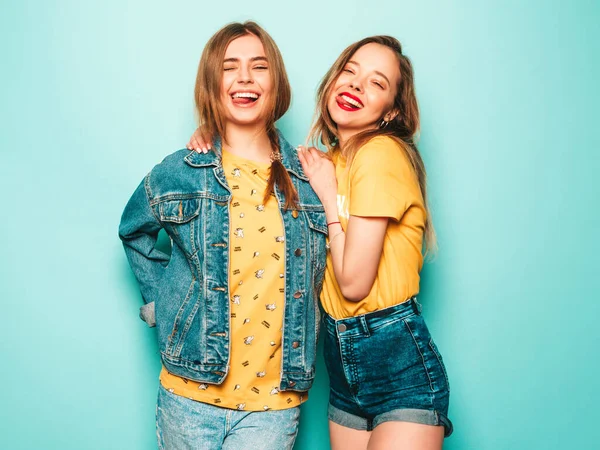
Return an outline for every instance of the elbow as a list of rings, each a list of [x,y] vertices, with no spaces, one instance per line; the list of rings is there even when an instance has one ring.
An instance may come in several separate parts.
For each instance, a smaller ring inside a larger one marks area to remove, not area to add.
[[[118,235],[119,239],[123,242],[125,242],[130,234],[127,224],[122,220],[118,228]]]
[[[350,285],[344,286],[340,285],[340,289],[342,294],[345,299],[351,302],[358,302],[362,300],[368,296],[370,292],[370,287],[368,288],[362,287],[364,286]]]

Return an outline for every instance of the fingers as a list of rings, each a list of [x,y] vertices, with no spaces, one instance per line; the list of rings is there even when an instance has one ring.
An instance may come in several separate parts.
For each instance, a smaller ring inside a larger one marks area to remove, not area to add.
[[[200,146],[198,141],[195,136],[196,135],[193,135],[190,140],[192,150],[198,151],[200,150]]]
[[[196,129],[190,138],[190,139],[186,147],[187,147],[188,150],[192,150],[197,152],[200,153],[201,151],[201,147],[200,143],[198,139],[198,135],[199,129]]]
[[[194,132],[186,146],[188,150],[192,150],[198,153],[203,153],[205,154],[213,148],[211,144],[212,138],[203,134],[200,128],[197,128]]]
[[[193,134],[194,146],[195,151],[199,153],[206,153],[203,140],[200,132],[200,128],[197,128]]]
[[[199,147],[202,149],[203,153],[207,153],[212,149],[211,142],[212,141],[211,137],[204,134],[198,129],[199,140],[198,138]]]
[[[195,140],[193,134],[192,137],[191,137],[186,145],[186,148],[191,151],[192,150],[194,150],[195,146]]]
[[[310,153],[313,160],[319,160],[322,156],[323,154],[324,153],[314,147],[310,147],[308,150]]]
[[[298,157],[301,163],[302,167],[305,172],[309,171],[309,167],[305,154],[306,152],[302,146],[297,146],[297,151]]]
[[[302,146],[299,146],[300,152],[298,153],[302,153],[309,167],[313,165],[315,163],[315,159],[311,149],[308,149]]]

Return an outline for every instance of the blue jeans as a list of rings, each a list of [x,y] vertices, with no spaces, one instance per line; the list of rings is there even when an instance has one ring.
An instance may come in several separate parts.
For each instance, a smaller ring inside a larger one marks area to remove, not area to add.
[[[325,359],[330,379],[329,420],[346,427],[370,431],[380,424],[389,421],[402,421],[445,427],[445,436],[452,434],[452,424],[448,418],[449,394],[449,384],[443,360],[420,313],[420,307],[415,298],[404,303],[363,315],[337,320],[325,313],[323,327]]]
[[[198,449],[207,450],[218,449],[229,450],[252,449],[273,450],[292,449],[297,433],[300,411],[299,407],[281,410],[250,412],[227,409],[199,402],[173,394],[160,386],[158,395],[156,419],[158,446],[160,450],[171,450]]]

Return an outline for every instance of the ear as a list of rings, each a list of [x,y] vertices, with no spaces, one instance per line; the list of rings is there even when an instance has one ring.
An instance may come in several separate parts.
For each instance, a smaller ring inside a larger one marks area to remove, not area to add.
[[[393,109],[386,114],[384,115],[384,119],[386,122],[390,122],[394,120],[398,115],[400,111],[397,109]]]

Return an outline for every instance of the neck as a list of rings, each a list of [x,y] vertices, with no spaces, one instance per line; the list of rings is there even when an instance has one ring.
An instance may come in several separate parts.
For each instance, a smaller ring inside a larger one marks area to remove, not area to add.
[[[349,139],[355,134],[357,134],[346,130],[346,131],[338,129],[338,148],[343,148]]]
[[[376,126],[371,127],[367,127],[359,129],[353,128],[340,128],[339,125],[337,129],[338,139],[338,145],[341,150],[352,137],[356,135],[365,131],[371,130],[376,128]]]
[[[223,140],[223,148],[234,155],[242,157],[246,159],[262,162],[269,162],[272,149],[271,144],[264,125],[258,126],[242,126],[234,124],[228,124],[226,128],[225,136]]]

